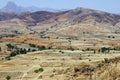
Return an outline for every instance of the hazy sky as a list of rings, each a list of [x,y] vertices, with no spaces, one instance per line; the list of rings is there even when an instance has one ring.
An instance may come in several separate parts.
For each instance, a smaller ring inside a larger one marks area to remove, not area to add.
[[[61,9],[72,9],[78,7],[82,7],[94,9],[105,11],[115,13],[120,13],[120,0],[0,0],[0,8],[4,6],[5,6],[8,1],[12,1],[21,6],[27,7],[30,6],[36,6],[42,8],[46,8]]]

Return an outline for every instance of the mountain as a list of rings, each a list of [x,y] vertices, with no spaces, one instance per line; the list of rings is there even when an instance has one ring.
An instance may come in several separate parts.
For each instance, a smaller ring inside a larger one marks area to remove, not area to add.
[[[102,23],[109,23],[114,24],[118,22],[119,22],[120,18],[120,15],[116,14],[109,13],[101,11],[95,10],[84,8],[76,8],[76,9],[65,11],[56,12],[42,11],[32,12],[16,13],[12,12],[12,11],[12,9],[11,9],[7,11],[11,11],[11,12],[0,12],[0,21],[10,19],[16,18],[21,19],[28,20],[29,22],[29,18],[30,19],[34,20],[35,23],[37,23],[41,22],[46,21],[46,22],[51,20],[52,19],[54,21],[62,22],[63,20],[63,22],[68,21],[72,23],[78,23],[93,19],[95,22]],[[13,3],[8,4],[10,5],[6,5],[9,7],[13,8],[17,5],[14,4],[13,6]],[[22,8],[21,10],[19,6],[19,8],[20,10],[18,11],[22,12],[23,10]],[[32,8],[31,9],[32,11]],[[16,10],[17,12],[17,9]]]
[[[44,31],[45,35],[47,36],[53,35],[65,37],[65,36],[80,37],[84,36],[89,37],[93,36],[96,37],[96,36],[99,37],[105,34],[105,36],[110,35],[107,33],[120,33],[120,15],[116,14],[109,13],[101,11],[91,9],[83,8],[78,8],[74,9],[66,11],[55,12],[43,11],[34,12],[18,13],[0,13],[0,22],[3,21],[8,21],[10,22],[14,20],[12,19],[17,19],[22,25],[24,22],[25,26],[34,26],[34,30],[40,33],[42,31]],[[16,24],[15,22],[11,24],[15,24],[17,25],[17,21]],[[86,33],[85,35],[83,34]],[[52,37],[54,36],[50,36]]]
[[[2,12],[22,12],[27,11],[22,7],[18,6],[13,2],[8,2],[6,6],[1,9],[0,10]]]
[[[30,12],[43,11],[50,11],[52,12],[61,11],[59,10],[48,8],[39,8],[34,6],[28,7],[22,7],[17,5],[13,2],[9,1],[6,6],[0,9],[0,12],[14,12],[18,13],[25,12]]]

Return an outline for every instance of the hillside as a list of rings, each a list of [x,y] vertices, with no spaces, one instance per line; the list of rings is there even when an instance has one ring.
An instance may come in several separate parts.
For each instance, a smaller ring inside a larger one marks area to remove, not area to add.
[[[83,8],[77,8],[75,9],[66,11],[56,12],[41,11],[30,13],[31,12],[23,13],[9,13],[1,12],[0,15],[0,22],[4,23],[8,22],[15,25],[19,25],[21,24],[25,27],[29,26],[33,26],[29,28],[38,33],[40,33],[44,32],[44,36],[46,36],[53,37],[50,35],[54,35],[60,37],[75,37],[79,38],[84,36],[89,37],[95,37],[97,36],[104,37],[109,35],[107,33],[115,34],[120,33],[120,25],[119,27],[120,21],[120,15],[108,13],[106,12],[95,10]],[[8,24],[3,24],[1,25],[5,27]],[[17,22],[13,19],[18,19],[16,20],[20,22]]]

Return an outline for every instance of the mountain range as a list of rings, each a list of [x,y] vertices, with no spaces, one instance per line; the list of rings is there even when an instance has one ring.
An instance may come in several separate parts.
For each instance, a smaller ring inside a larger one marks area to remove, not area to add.
[[[44,32],[45,36],[49,36],[53,37],[53,35],[55,36],[59,36],[66,37],[64,36],[81,37],[85,36],[88,37],[103,37],[107,36],[111,33],[112,34],[119,34],[120,32],[120,15],[118,14],[114,14],[97,10],[90,9],[84,8],[78,8],[65,11],[52,12],[48,11],[44,11],[28,12],[24,12],[23,9],[20,9],[21,7],[18,8],[21,10],[19,10],[21,13],[12,12],[13,8],[15,8],[16,5],[12,3],[12,5],[10,12],[0,12],[0,22],[1,26],[5,26],[18,27],[19,25],[19,28],[25,26],[23,27],[29,26],[33,26],[32,28],[37,32],[39,33]],[[10,5],[11,3],[9,3],[8,8]]]

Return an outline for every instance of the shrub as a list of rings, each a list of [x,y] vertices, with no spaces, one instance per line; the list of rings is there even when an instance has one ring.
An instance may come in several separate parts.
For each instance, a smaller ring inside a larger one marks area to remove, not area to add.
[[[74,72],[79,72],[81,70],[79,68],[75,67],[74,70]]]
[[[38,50],[45,50],[46,49],[45,46],[38,46]]]
[[[10,44],[7,44],[7,46],[8,48],[13,49],[15,47]]]
[[[6,60],[11,60],[11,58],[9,57],[5,57]]]
[[[109,59],[108,58],[104,58],[104,62],[107,63],[109,63]]]
[[[17,55],[15,52],[12,52],[10,55],[10,57],[13,57]]]
[[[91,61],[91,59],[88,60]]]
[[[11,78],[11,76],[7,76],[6,79],[6,80],[10,80]]]
[[[102,49],[101,47],[101,52],[104,53],[107,51],[108,52],[110,52],[110,48],[103,47]]]
[[[35,73],[38,73],[40,71],[38,70],[34,70]]]
[[[40,71],[38,72],[43,72],[45,70],[42,68],[37,69]]]
[[[36,49],[33,49],[32,52],[36,51]]]
[[[29,44],[30,47],[35,47],[37,46],[33,44]]]
[[[104,63],[100,63],[96,66],[99,68],[100,68],[105,65],[104,64]]]
[[[36,73],[43,72],[45,70],[43,68],[40,68],[33,71]]]
[[[79,60],[82,60],[82,57],[79,57]]]
[[[28,51],[29,52],[32,50],[29,48]]]

